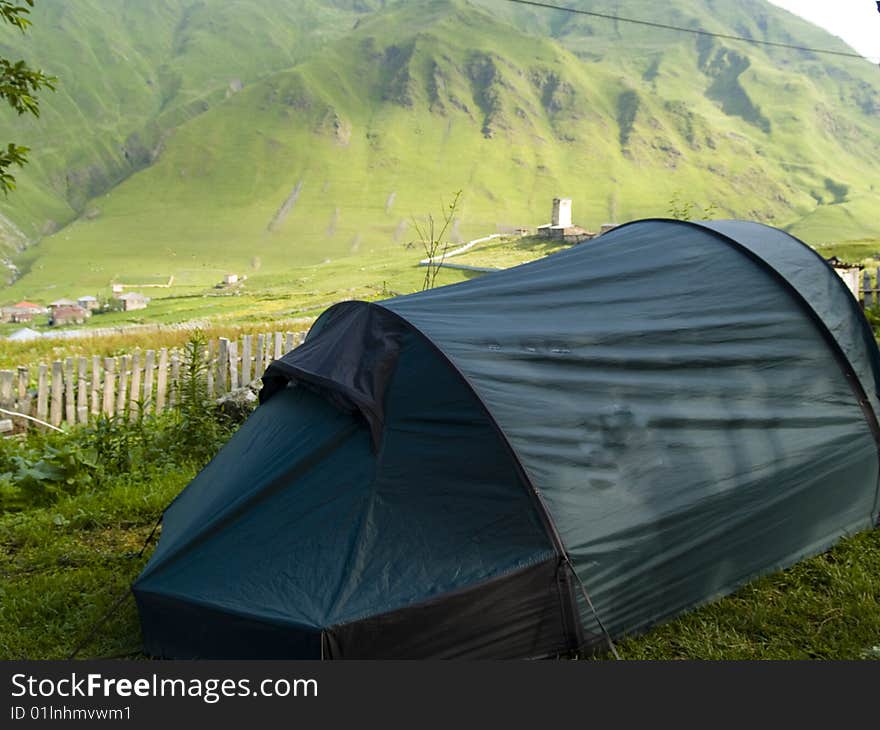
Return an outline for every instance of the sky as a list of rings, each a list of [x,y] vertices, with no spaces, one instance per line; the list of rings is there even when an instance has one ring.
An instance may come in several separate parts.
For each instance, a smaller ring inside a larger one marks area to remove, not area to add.
[[[875,61],[880,61],[880,13],[874,0],[769,0],[774,4],[787,10],[821,27],[842,39],[858,52]]]

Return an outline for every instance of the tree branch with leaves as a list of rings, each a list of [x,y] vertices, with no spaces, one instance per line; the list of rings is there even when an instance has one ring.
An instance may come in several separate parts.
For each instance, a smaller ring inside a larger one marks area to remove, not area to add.
[[[39,102],[36,93],[44,89],[55,91],[57,79],[40,70],[33,69],[23,60],[15,61],[0,57],[0,99],[4,99],[19,115],[29,114],[39,118],[40,112]],[[15,177],[10,170],[13,166],[22,167],[28,162],[29,148],[11,142],[4,148],[0,148],[0,189],[5,195],[15,188]],[[23,33],[32,25],[28,16],[36,0],[18,0],[14,3],[7,0],[0,0],[0,19],[10,24]]]

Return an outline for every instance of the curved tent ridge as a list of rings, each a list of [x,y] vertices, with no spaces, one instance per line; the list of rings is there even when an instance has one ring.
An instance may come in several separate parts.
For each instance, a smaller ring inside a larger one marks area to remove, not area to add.
[[[698,221],[700,226],[716,232],[744,247],[779,273],[797,293],[805,306],[810,308],[847,359],[861,387],[860,397],[867,398],[870,411],[868,417],[879,440],[880,432],[877,428],[877,414],[880,408],[880,352],[870,326],[860,306],[843,281],[821,255],[803,241],[787,232],[762,223],[736,220]],[[780,245],[783,241],[796,244],[792,246]],[[810,272],[815,272],[820,275],[811,279]],[[789,254],[789,259],[782,258],[780,254]],[[761,234],[750,237],[749,233]]]
[[[729,244],[736,247],[776,276],[815,323],[832,348],[856,396],[880,451],[880,423],[877,416],[880,405],[878,390],[880,386],[880,351],[862,311],[844,283],[822,257],[804,242],[788,233],[762,223],[738,220],[688,221],[660,218],[653,218],[629,222],[618,227],[615,231],[646,222],[660,222],[699,227],[707,230]]]

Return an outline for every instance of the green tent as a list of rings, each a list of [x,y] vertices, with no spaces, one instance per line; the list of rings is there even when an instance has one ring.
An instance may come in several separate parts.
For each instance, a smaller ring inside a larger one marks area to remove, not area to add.
[[[878,515],[878,385],[880,354],[857,302],[833,270],[807,246],[779,230],[750,222],[637,221],[545,259],[470,281],[378,303],[344,302],[324,312],[302,345],[268,367],[258,409],[216,457],[166,510],[160,544],[134,587],[147,652],[162,657],[354,658],[371,657],[542,657],[600,646],[605,638],[639,631],[834,544],[841,536],[873,526]]]

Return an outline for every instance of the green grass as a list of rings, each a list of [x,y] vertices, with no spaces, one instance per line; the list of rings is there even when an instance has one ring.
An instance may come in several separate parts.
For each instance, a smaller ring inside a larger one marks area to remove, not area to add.
[[[627,659],[847,659],[880,658],[880,529],[842,540],[832,551],[802,562],[787,570],[759,579],[727,597],[683,616],[640,637],[628,639],[619,644],[620,653]]]
[[[128,587],[148,558],[135,557],[163,509],[194,474],[194,470],[184,468],[159,474],[131,474],[107,490],[65,499],[50,508],[0,516],[0,659],[65,658],[93,624]],[[98,656],[139,651],[139,629],[133,602],[128,602],[99,633],[97,638],[85,651],[83,656]]]
[[[0,517],[0,659],[63,659],[88,633],[92,626],[124,592],[148,559],[135,557],[163,508],[191,478],[195,470],[184,468],[156,474],[133,474],[101,492],[69,497],[48,508]],[[729,596],[658,627],[641,636],[619,642],[620,654],[627,659],[852,659],[880,657],[880,555],[880,531],[876,530],[843,540],[829,552],[752,583]],[[129,598],[83,650],[82,658],[123,654],[140,651],[139,623],[133,601]]]
[[[880,238],[871,238],[861,240],[846,241],[841,243],[827,243],[814,246],[817,251],[827,258],[835,255],[847,263],[862,264],[870,268],[880,267]]]

